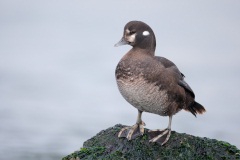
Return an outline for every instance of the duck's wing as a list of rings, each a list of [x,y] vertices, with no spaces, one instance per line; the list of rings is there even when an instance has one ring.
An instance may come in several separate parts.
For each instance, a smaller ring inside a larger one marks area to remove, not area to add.
[[[155,59],[161,63],[166,69],[176,74],[173,75],[176,77],[176,78],[178,82],[178,85],[184,88],[185,91],[189,93],[192,97],[193,98],[195,98],[195,95],[193,91],[189,85],[188,85],[186,81],[185,83],[184,77],[185,77],[183,73],[181,73],[175,64],[169,60],[163,57],[157,57],[156,55]]]
[[[171,77],[175,79],[175,84],[177,81],[177,85],[185,90],[186,99],[185,100],[185,105],[183,109],[184,109],[191,112],[195,117],[197,113],[198,114],[201,114],[205,112],[206,111],[204,107],[200,104],[195,101],[195,95],[193,91],[190,87],[184,80],[184,75],[180,72],[175,64],[169,60],[165,58],[161,57],[157,57],[156,59],[165,67],[165,71],[169,74],[173,76]]]

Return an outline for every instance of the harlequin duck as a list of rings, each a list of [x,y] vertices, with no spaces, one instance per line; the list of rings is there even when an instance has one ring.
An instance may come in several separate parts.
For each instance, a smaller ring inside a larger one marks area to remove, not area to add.
[[[204,112],[205,112],[205,108],[200,104],[195,101],[195,95],[193,91],[184,79],[184,75],[179,70],[175,64],[166,58],[155,56],[156,40],[153,30],[145,23],[140,21],[130,21],[125,25],[122,39],[114,46],[126,45],[127,44],[132,46],[132,49],[125,54],[118,64],[116,68],[115,74],[119,90],[125,100],[135,107],[138,111],[138,114],[136,124],[130,127],[122,128],[117,137],[125,137],[129,140],[133,139],[140,135],[143,135],[145,123],[141,119],[142,112],[147,112],[157,114],[161,116],[169,116],[168,128],[161,130],[150,130],[149,132],[150,142],[156,142],[162,145],[167,142],[171,134],[171,124],[173,115],[183,109],[190,112],[195,116]]]

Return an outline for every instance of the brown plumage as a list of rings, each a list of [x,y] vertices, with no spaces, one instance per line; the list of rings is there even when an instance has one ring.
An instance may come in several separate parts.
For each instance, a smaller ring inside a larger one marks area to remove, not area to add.
[[[171,133],[171,124],[172,116],[182,109],[189,111],[195,116],[204,112],[205,112],[204,107],[195,101],[195,95],[191,88],[184,80],[184,75],[179,70],[173,62],[163,57],[155,56],[156,41],[154,33],[148,25],[139,21],[130,21],[124,28],[124,34],[122,39],[115,46],[127,44],[131,45],[133,48],[127,53],[126,53],[117,66],[115,74],[119,90],[125,99],[138,110],[138,116],[136,124],[131,127],[123,128],[119,133],[119,137],[127,137],[129,140],[134,138],[140,134],[143,134],[144,130],[144,123],[141,119],[142,112],[148,112],[164,116],[169,116],[169,123],[168,128],[161,130],[156,130],[149,133],[151,138],[150,142],[158,142],[163,145],[168,141]]]

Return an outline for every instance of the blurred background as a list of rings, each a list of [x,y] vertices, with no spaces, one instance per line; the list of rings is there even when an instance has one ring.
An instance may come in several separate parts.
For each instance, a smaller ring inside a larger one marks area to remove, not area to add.
[[[122,38],[124,24],[132,20],[141,20],[150,25],[154,31],[157,39],[157,46],[156,55],[165,57],[173,61],[186,76],[186,80],[195,92],[197,101],[206,107],[207,111],[204,115],[200,115],[196,118],[188,112],[180,111],[173,119],[172,129],[179,132],[226,141],[240,148],[240,90],[240,1],[236,0],[174,1],[156,1],[130,0],[114,1],[110,0],[94,1],[90,0],[86,1],[73,0],[69,1],[57,0],[43,0],[39,1],[23,0],[0,0],[0,7],[0,155],[0,159],[8,160],[12,159],[25,160],[51,160],[58,159],[81,148],[84,141],[90,138],[100,131],[119,123],[127,125],[134,125],[138,111],[125,101],[118,91],[115,79],[115,68],[120,59],[131,47],[125,46],[116,48],[112,46]],[[143,119],[149,129],[166,128],[169,118],[147,113],[143,113]]]

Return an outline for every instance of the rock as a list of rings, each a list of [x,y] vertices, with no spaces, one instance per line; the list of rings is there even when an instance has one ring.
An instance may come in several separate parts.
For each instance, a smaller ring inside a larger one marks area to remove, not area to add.
[[[121,128],[126,127],[119,124],[107,129],[102,131],[92,138],[84,142],[83,146],[80,150],[73,153],[63,158],[63,160],[80,160],[89,159],[87,160],[96,159],[105,159],[116,160],[120,159],[133,160],[139,159],[146,160],[152,160],[156,159],[163,160],[174,159],[179,160],[198,159],[200,160],[205,159],[214,160],[225,159],[229,159],[233,160],[240,159],[240,150],[234,146],[226,142],[220,141],[214,139],[204,138],[197,137],[183,133],[178,133],[173,130],[169,140],[166,144],[162,146],[158,144],[154,143],[149,143],[149,139],[147,133],[148,129],[145,129],[145,134],[136,138],[136,139],[129,141],[125,138],[118,138],[117,135]]]

